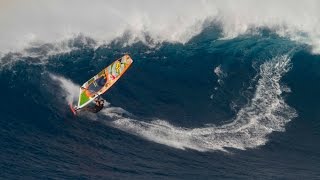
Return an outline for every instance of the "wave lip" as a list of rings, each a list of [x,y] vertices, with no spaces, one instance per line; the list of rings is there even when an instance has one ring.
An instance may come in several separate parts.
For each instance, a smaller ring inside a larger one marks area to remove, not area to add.
[[[145,34],[148,34],[156,43],[167,42],[174,42],[185,43],[201,32],[206,27],[208,23],[216,22],[221,26],[223,38],[233,38],[246,33],[255,34],[262,28],[266,28],[271,30],[280,36],[299,42],[310,45],[313,53],[320,53],[320,34],[318,30],[320,25],[320,15],[317,7],[320,7],[319,1],[315,0],[301,1],[296,0],[288,1],[278,1],[274,0],[262,2],[258,2],[253,0],[247,0],[239,2],[227,0],[223,1],[189,1],[174,0],[170,1],[170,7],[167,3],[159,2],[139,1],[129,2],[115,1],[111,2],[99,1],[91,2],[80,0],[75,1],[71,0],[67,2],[61,0],[40,2],[32,0],[27,2],[21,1],[12,1],[5,6],[0,1],[0,23],[1,27],[0,34],[0,51],[2,55],[11,52],[21,51],[36,42],[46,44],[51,43],[55,44],[66,39],[71,39],[80,34],[94,39],[100,45],[110,42],[118,37],[122,37],[129,30],[132,35],[131,43],[138,39],[147,43],[145,39]],[[51,48],[56,51],[62,51],[56,47]]]
[[[218,150],[227,151],[226,148],[244,149],[257,147],[265,144],[268,140],[266,136],[274,131],[285,131],[285,125],[295,117],[297,117],[296,111],[288,105],[285,102],[281,96],[282,92],[280,82],[282,76],[290,70],[290,58],[286,55],[282,56],[278,56],[260,66],[259,79],[257,84],[255,93],[249,104],[243,107],[237,114],[235,118],[231,123],[220,126],[211,126],[203,128],[189,128],[177,127],[163,120],[157,120],[150,122],[146,122],[135,119],[121,117],[115,118],[113,111],[112,115],[116,120],[112,122],[114,127],[142,137],[151,141],[181,149],[192,149],[200,151],[207,151]],[[111,112],[104,111],[106,116]]]

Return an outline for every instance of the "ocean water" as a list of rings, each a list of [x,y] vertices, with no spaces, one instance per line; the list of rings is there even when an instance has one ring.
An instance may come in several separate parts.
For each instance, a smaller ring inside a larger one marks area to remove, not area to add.
[[[206,20],[204,25],[184,40],[169,39],[157,41],[153,34],[144,33],[142,38],[138,38],[131,32],[127,32],[107,42],[100,43],[95,39],[83,33],[58,43],[45,42],[28,45],[25,49],[2,53],[1,60],[0,77],[2,100],[0,107],[0,179],[7,179],[320,179],[320,59],[316,44],[291,36],[285,36],[269,27],[263,27],[231,37],[226,37],[225,27],[219,22]],[[106,108],[96,114],[84,112],[77,116],[73,116],[68,107],[68,102],[76,100],[80,85],[103,68],[127,52],[135,62],[124,75],[103,97],[107,102]],[[308,33],[300,36],[311,37]]]

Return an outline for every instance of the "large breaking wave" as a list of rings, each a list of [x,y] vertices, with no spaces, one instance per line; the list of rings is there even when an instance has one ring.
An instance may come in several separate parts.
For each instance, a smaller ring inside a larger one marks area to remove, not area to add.
[[[228,1],[172,1],[165,3],[145,1],[124,2],[120,1],[109,2],[95,1],[88,5],[86,1],[72,1],[65,2],[59,1],[42,2],[32,1],[24,2],[14,1],[5,3],[0,12],[0,24],[7,24],[1,31],[0,55],[6,55],[1,60],[1,68],[14,62],[30,58],[41,64],[46,64],[49,57],[75,50],[96,49],[125,37],[125,41],[120,43],[123,47],[139,41],[148,45],[156,45],[163,42],[178,43],[187,43],[192,38],[202,32],[204,28],[213,26],[217,27],[220,40],[233,38],[248,33],[256,35],[262,33],[265,28],[280,36],[311,45],[313,53],[318,53],[320,45],[319,22],[320,15],[316,8],[319,3],[311,0],[306,2],[301,7],[301,2],[278,1],[258,2],[249,0],[240,2]],[[214,150],[224,150],[228,148],[244,149],[256,147],[267,143],[267,135],[274,131],[284,131],[285,124],[297,115],[294,109],[288,106],[281,97],[282,89],[280,82],[281,77],[290,70],[290,57],[286,55],[274,57],[260,66],[257,83],[254,95],[247,104],[240,109],[230,123],[224,125],[193,128],[178,127],[161,118],[150,122],[135,118],[129,113],[120,107],[109,107],[104,110],[104,115],[114,120],[109,125],[142,137],[155,142],[182,149],[188,148],[201,151]],[[52,79],[59,81],[64,90],[68,93],[68,103],[72,100],[77,92],[77,85],[61,76],[51,75]],[[214,71],[218,76],[222,73],[219,65]],[[130,115],[124,117],[123,112]],[[247,9],[253,11],[248,13]]]

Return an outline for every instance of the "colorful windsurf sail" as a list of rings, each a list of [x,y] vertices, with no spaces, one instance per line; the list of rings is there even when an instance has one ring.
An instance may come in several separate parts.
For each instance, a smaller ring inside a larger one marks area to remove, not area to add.
[[[78,103],[76,109],[80,109],[84,107],[94,100],[97,97],[104,93],[122,76],[125,71],[129,68],[133,61],[129,55],[124,55],[122,58],[118,59],[111,64],[96,75],[83,84],[80,88],[79,98],[78,99]]]

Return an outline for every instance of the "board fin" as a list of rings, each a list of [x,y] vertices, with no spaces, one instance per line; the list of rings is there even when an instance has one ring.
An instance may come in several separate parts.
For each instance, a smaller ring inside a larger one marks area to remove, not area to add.
[[[72,103],[69,104],[70,109],[75,116],[77,113],[76,109],[72,106]]]

